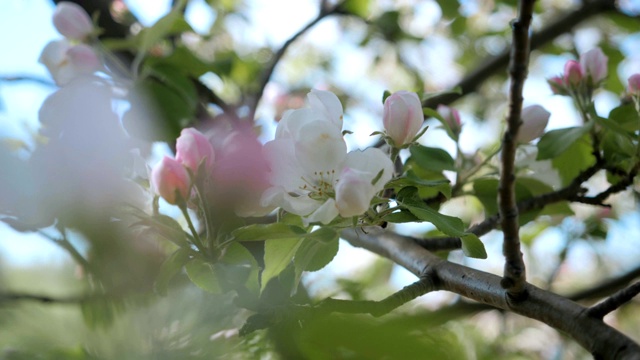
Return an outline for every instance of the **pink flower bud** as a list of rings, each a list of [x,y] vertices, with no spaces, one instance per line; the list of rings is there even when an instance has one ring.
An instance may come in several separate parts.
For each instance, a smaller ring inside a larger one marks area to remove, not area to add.
[[[375,191],[370,178],[367,174],[354,169],[346,168],[340,173],[340,178],[335,187],[336,197],[336,206],[341,216],[346,218],[349,217],[361,215],[366,212],[370,205],[370,203]]]
[[[215,159],[213,147],[207,138],[199,131],[193,128],[187,128],[182,130],[180,137],[177,139],[176,148],[176,160],[180,162],[186,167],[190,169],[195,173],[197,172],[199,164],[204,161],[205,166],[205,170],[209,175],[213,168],[214,159]]]
[[[551,114],[539,105],[533,105],[523,108],[521,116],[522,120],[522,124],[518,131],[516,142],[521,143],[527,143],[543,135]]]
[[[154,167],[151,173],[151,182],[155,192],[165,199],[169,204],[176,204],[178,200],[176,196],[176,192],[180,194],[185,201],[187,198],[190,182],[188,173],[182,164],[175,159],[165,156],[161,162]]]
[[[628,80],[628,90],[630,94],[640,95],[640,73],[639,73],[632,75]]]
[[[607,75],[607,66],[608,58],[604,54],[600,48],[595,48],[585,53],[581,54],[580,59],[580,64],[586,76],[589,76],[594,84],[598,83],[605,79]]]
[[[565,83],[562,77],[558,76],[556,76],[547,80],[548,84],[550,85],[551,89],[554,94],[565,95],[567,94],[567,90],[565,88]]]
[[[412,141],[419,131],[424,120],[421,103],[416,93],[405,91],[398,91],[387,98],[384,103],[384,111],[383,122],[386,133],[394,142],[397,147],[404,145]]]
[[[443,105],[438,105],[437,111],[440,115],[447,123],[449,127],[455,135],[459,135],[461,128],[461,121],[459,113],[457,109],[453,108]]]
[[[565,85],[569,86],[570,85],[577,85],[582,81],[584,72],[580,63],[574,60],[569,60],[565,65],[564,70],[564,74],[563,78],[564,78]]]
[[[81,6],[75,3],[63,1],[56,6],[53,16],[53,23],[59,33],[69,39],[78,40],[83,40],[94,31],[91,18]]]

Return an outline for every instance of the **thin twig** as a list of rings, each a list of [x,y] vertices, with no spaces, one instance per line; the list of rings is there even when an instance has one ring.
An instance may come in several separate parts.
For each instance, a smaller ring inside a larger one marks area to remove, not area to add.
[[[380,301],[361,301],[334,299],[326,299],[313,308],[316,310],[326,312],[331,312],[369,314],[378,317],[386,314],[410,301],[415,299],[429,292],[435,290],[435,285],[431,276],[425,275],[419,280],[411,284],[406,286],[402,289],[388,297]]]
[[[588,309],[588,314],[591,316],[602,319],[606,315],[611,312],[617,309],[621,306],[629,301],[634,297],[640,293],[640,281],[639,281],[626,288],[623,289],[617,292],[602,302],[595,305]]]
[[[264,92],[265,89],[276,67],[288,49],[297,39],[322,20],[331,15],[340,14],[341,2],[335,6],[329,9],[321,6],[318,15],[310,22],[288,39],[273,56],[270,63],[261,75],[259,82],[258,88],[254,97],[250,99],[249,108],[250,110],[249,119],[253,119],[255,112]]]
[[[76,304],[81,303],[87,299],[84,297],[74,297],[58,298],[45,295],[38,295],[18,293],[0,293],[0,304],[7,302],[24,301],[34,301],[46,304]]]
[[[31,75],[8,75],[6,76],[0,76],[0,82],[34,82],[43,85],[51,87],[57,87],[57,85],[48,79],[35,76]]]
[[[567,298],[576,301],[580,301],[599,298],[606,296],[617,290],[621,289],[628,285],[633,280],[640,277],[640,265],[623,274],[603,282],[590,288],[567,295]]]
[[[521,298],[524,293],[526,278],[525,266],[522,253],[520,248],[518,214],[515,192],[515,152],[518,144],[516,140],[521,121],[521,115],[523,99],[522,93],[528,70],[529,52],[529,31],[535,0],[521,0],[519,4],[519,18],[512,23],[513,33],[513,40],[509,70],[511,78],[511,84],[509,98],[509,113],[507,119],[507,127],[502,142],[502,164],[499,185],[498,203],[503,235],[503,253],[505,257],[504,276],[502,285],[513,298]]]

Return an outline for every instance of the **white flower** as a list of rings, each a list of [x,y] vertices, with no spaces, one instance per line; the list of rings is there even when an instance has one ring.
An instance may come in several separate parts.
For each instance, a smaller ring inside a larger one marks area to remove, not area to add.
[[[94,30],[92,21],[89,15],[80,5],[72,2],[62,1],[56,7],[53,17],[53,23],[59,33],[69,39],[78,40],[82,40],[91,34]]]
[[[360,215],[366,211],[374,195],[383,189],[385,183],[392,179],[393,163],[381,150],[373,148],[362,151],[354,151],[347,154],[345,141],[342,136],[342,107],[337,97],[330,92],[313,90],[308,96],[309,107],[301,109],[287,111],[278,125],[275,139],[265,144],[265,155],[271,167],[270,181],[272,186],[263,193],[261,205],[280,207],[287,211],[304,217],[306,223],[319,222],[326,224],[340,214],[345,217]],[[372,182],[381,172],[381,175],[373,185]]]
[[[82,76],[92,74],[102,68],[101,62],[93,49],[87,45],[83,44],[73,45],[68,40],[56,40],[48,43],[43,50],[38,61],[45,65],[58,86],[63,86],[75,79]]]

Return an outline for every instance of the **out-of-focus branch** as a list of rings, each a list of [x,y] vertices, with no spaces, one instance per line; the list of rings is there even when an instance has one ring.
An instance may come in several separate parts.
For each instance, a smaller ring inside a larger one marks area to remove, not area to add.
[[[436,289],[432,278],[428,274],[424,274],[418,281],[404,287],[403,289],[380,301],[362,301],[331,299],[326,299],[314,307],[314,310],[324,312],[356,313],[361,314],[370,314],[374,316],[381,316],[386,314],[406,303]]]
[[[288,49],[296,40],[326,17],[337,14],[341,14],[340,11],[342,4],[340,3],[331,8],[327,9],[322,2],[320,8],[318,15],[306,25],[287,40],[276,52],[273,56],[270,63],[262,73],[259,80],[258,88],[255,95],[249,99],[249,108],[250,110],[249,119],[253,119],[258,105],[263,95],[265,89],[276,67]]]
[[[509,112],[506,120],[507,126],[502,141],[501,168],[498,192],[498,204],[503,234],[503,254],[505,258],[504,275],[502,285],[510,295],[517,299],[523,298],[526,280],[525,266],[520,246],[518,216],[518,208],[516,203],[515,184],[515,159],[518,131],[522,122],[521,117],[523,98],[522,92],[528,71],[529,55],[529,31],[535,0],[520,0],[519,5],[519,17],[512,23],[513,39],[509,69],[511,81],[509,96]]]
[[[573,293],[567,296],[567,298],[576,301],[595,299],[610,295],[613,292],[621,289],[628,285],[632,281],[640,276],[640,266],[638,266],[621,275],[605,281],[593,287]]]
[[[615,0],[596,0],[594,1],[584,1],[582,6],[574,11],[559,18],[538,32],[534,33],[531,37],[530,46],[531,50],[538,49],[559,36],[570,31],[577,25],[595,15],[610,11],[616,11]],[[441,104],[450,104],[464,96],[475,91],[477,88],[489,78],[506,67],[509,61],[510,51],[507,49],[500,54],[484,61],[481,65],[474,69],[458,83],[454,86],[461,89],[461,93],[448,93],[429,98],[422,103],[424,107],[434,108]]]
[[[83,297],[71,297],[61,298],[53,297],[45,295],[37,295],[21,293],[0,293],[0,304],[8,302],[25,301],[32,301],[39,302],[45,304],[79,304],[87,299]]]
[[[41,78],[36,76],[30,75],[8,75],[6,76],[0,76],[0,82],[32,82],[51,87],[58,87],[53,82],[45,78]]]
[[[602,319],[606,315],[611,312],[617,309],[624,304],[640,293],[640,282],[637,282],[632,285],[617,292],[602,302],[595,305],[588,309],[587,313],[591,316]]]
[[[341,236],[354,246],[361,247],[387,258],[404,267],[416,275],[431,274],[436,290],[446,290],[497,308],[507,310],[545,323],[573,337],[579,344],[592,353],[596,359],[639,359],[640,346],[628,337],[609,326],[601,320],[588,315],[584,307],[563,297],[526,283],[527,301],[512,301],[500,284],[501,278],[497,276],[447,261],[436,256],[405,237],[373,228],[367,228],[366,232],[354,229],[343,230]]]

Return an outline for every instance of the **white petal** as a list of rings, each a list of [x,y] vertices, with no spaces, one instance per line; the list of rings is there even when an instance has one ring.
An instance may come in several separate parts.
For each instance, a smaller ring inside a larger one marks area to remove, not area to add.
[[[326,225],[332,221],[338,215],[338,211],[335,200],[330,198],[323,204],[319,207],[312,213],[308,216],[303,219],[305,226],[311,223],[319,222]]]
[[[325,121],[313,121],[303,126],[300,130],[299,138],[295,138],[295,151],[298,162],[305,172],[312,175],[318,172],[323,172],[332,171],[339,172],[346,157],[346,144],[340,130],[336,128],[331,124]]]
[[[297,196],[291,196],[283,187],[273,187],[266,190],[263,194],[261,200],[261,205],[264,207],[268,207],[272,206],[276,207],[280,207],[286,211],[301,216],[305,216],[315,211],[319,207],[321,206],[321,203],[312,199],[305,195]]]
[[[298,163],[296,158],[294,144],[291,139],[276,139],[268,142],[264,145],[263,152],[271,170],[270,175],[270,184],[283,187],[288,191],[296,192],[305,184],[302,179],[304,174]]]
[[[343,120],[342,122],[343,109],[338,97],[330,91],[325,91],[313,89],[307,94],[307,98],[310,105],[313,110],[321,112],[326,119],[329,119],[332,124],[339,128],[340,132],[342,130]]]
[[[393,175],[394,167],[388,155],[378,148],[369,148],[363,151],[357,150],[348,153],[344,166],[364,173],[368,173],[370,177],[369,180],[372,181],[377,176],[380,171],[383,171],[381,176],[377,182],[373,186],[376,192],[382,190],[387,182],[390,181]]]

